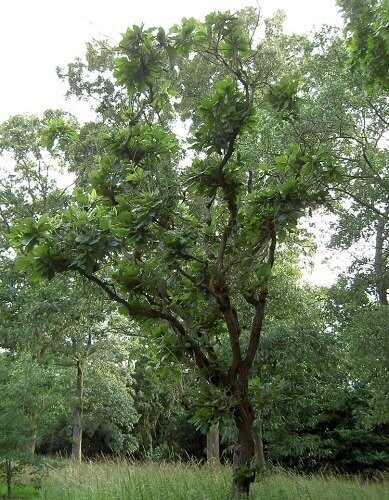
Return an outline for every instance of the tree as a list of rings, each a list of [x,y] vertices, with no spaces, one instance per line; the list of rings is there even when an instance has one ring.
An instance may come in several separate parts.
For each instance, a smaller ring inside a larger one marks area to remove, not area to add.
[[[255,475],[253,425],[255,416],[249,393],[249,374],[259,346],[272,270],[277,254],[277,243],[296,227],[298,219],[308,208],[320,205],[326,198],[337,168],[321,143],[301,141],[284,144],[268,162],[250,155],[248,144],[256,140],[259,122],[271,115],[279,128],[298,118],[297,82],[292,75],[292,62],[285,66],[280,63],[290,47],[285,43],[282,50],[269,53],[269,41],[255,42],[255,27],[248,25],[243,16],[221,13],[208,15],[203,23],[188,18],[168,32],[135,26],[127,31],[117,50],[114,73],[117,85],[127,90],[127,109],[105,135],[98,136],[99,148],[103,152],[92,175],[92,191],[75,193],[74,201],[58,216],[24,220],[12,229],[13,241],[19,252],[19,264],[47,278],[71,269],[98,286],[130,316],[149,326],[152,338],[166,345],[165,363],[172,356],[195,366],[206,384],[216,387],[225,393],[236,428],[236,441],[233,460],[233,498],[247,493]],[[179,107],[180,95],[185,97],[192,82],[181,79],[180,68],[188,60],[210,64],[209,90],[199,105],[196,101],[189,111],[193,125],[189,140],[180,144],[172,130]],[[183,169],[182,159],[191,163]]]
[[[389,51],[388,28],[389,17],[387,0],[371,0],[367,1],[361,0],[337,0],[338,4],[341,8],[346,21],[346,29],[349,35],[348,44],[351,67],[358,67],[363,70],[366,83],[370,86],[381,86],[386,92],[389,88],[389,65],[388,61]]]
[[[356,66],[350,71],[346,44],[342,38],[328,30],[322,30],[316,37],[304,60],[309,77],[306,90],[316,88],[316,96],[305,118],[312,125],[310,133],[332,135],[331,140],[327,142],[334,156],[339,159],[339,172],[343,180],[334,190],[328,209],[336,215],[331,243],[332,247],[344,250],[353,249],[347,272],[339,280],[330,295],[331,306],[327,312],[329,321],[344,343],[343,352],[348,364],[348,383],[357,386],[360,392],[365,391],[366,405],[363,420],[366,427],[387,424],[387,415],[385,409],[386,396],[383,389],[387,383],[387,340],[384,334],[387,314],[389,273],[388,262],[388,241],[387,237],[389,200],[388,167],[388,151],[386,139],[388,120],[388,96],[383,88],[366,86],[367,76],[363,68]],[[365,20],[358,24],[359,29],[370,30]],[[372,4],[360,3],[361,9],[370,9]],[[327,49],[317,55],[317,49],[321,46]],[[355,6],[359,2],[343,2]],[[331,111],[326,105],[331,100]]]
[[[381,304],[387,303],[388,275],[386,234],[387,230],[389,201],[388,196],[389,187],[388,178],[388,150],[385,138],[388,122],[388,98],[385,92],[370,91],[364,87],[365,75],[356,69],[351,73],[347,66],[347,54],[343,39],[323,31],[316,38],[314,47],[327,44],[328,50],[321,56],[311,55],[306,59],[307,69],[311,75],[308,88],[317,88],[317,97],[306,118],[315,124],[313,129],[314,133],[333,134],[329,145],[341,166],[339,173],[342,177],[342,181],[335,189],[333,195],[334,201],[327,207],[338,216],[331,245],[344,249],[368,245],[372,249],[369,253],[363,252],[363,257],[355,258],[349,270],[351,275],[364,275],[366,288],[375,295]],[[326,103],[330,98],[332,105],[330,114]]]
[[[34,453],[42,438],[52,433],[61,412],[67,415],[69,406],[73,405],[73,458],[81,460],[82,417],[84,384],[84,375],[88,380],[87,392],[99,391],[92,385],[97,383],[101,390],[117,385],[116,401],[128,410],[128,417],[123,425],[123,415],[115,419],[124,427],[131,428],[134,418],[132,399],[128,390],[123,387],[130,381],[129,374],[119,374],[118,346],[113,342],[107,343],[107,332],[103,325],[110,312],[102,293],[85,283],[77,276],[68,281],[59,275],[49,283],[32,283],[18,270],[9,246],[8,233],[14,221],[24,217],[31,221],[45,213],[54,214],[65,206],[69,198],[65,189],[58,188],[57,179],[61,172],[60,165],[62,160],[59,155],[47,155],[44,143],[50,147],[58,140],[64,148],[68,147],[68,129],[60,112],[46,111],[43,118],[22,116],[12,117],[0,126],[0,149],[5,170],[9,174],[0,179],[1,250],[0,257],[0,347],[10,354],[14,362],[8,365],[14,389],[6,393],[24,419],[23,435],[28,435],[29,452]],[[87,372],[93,369],[97,375],[94,357],[99,357],[99,366],[104,358],[102,351],[108,349],[112,360],[104,363],[109,384],[101,376],[96,376],[94,382]],[[104,405],[95,405],[95,420],[101,418]],[[77,395],[73,399],[70,379],[76,378]],[[69,368],[75,366],[77,377],[71,377]],[[107,403],[115,408],[114,398],[106,397]],[[113,419],[107,418],[107,424],[114,428]],[[88,405],[93,405],[93,398],[87,397]],[[55,136],[59,127],[62,137]]]
[[[270,460],[292,468],[304,463],[306,469],[314,468],[323,448],[319,438],[310,432],[320,418],[328,394],[322,389],[327,385],[331,386],[338,375],[339,367],[338,343],[331,330],[325,322],[324,307],[325,290],[316,289],[300,282],[300,273],[298,267],[298,254],[289,252],[287,257],[275,266],[272,289],[269,295],[268,314],[262,337],[261,349],[256,358],[250,385],[257,414],[257,425],[261,430],[266,442],[266,451]]]
[[[58,276],[49,283],[29,283],[12,267],[9,271],[14,279],[7,281],[4,271],[1,276],[2,286],[2,317],[0,321],[0,345],[21,363],[30,375],[23,376],[23,370],[13,371],[14,384],[24,386],[26,392],[15,388],[14,404],[20,404],[19,413],[23,413],[29,424],[24,430],[30,429],[30,450],[34,452],[36,443],[53,432],[61,416],[72,422],[73,432],[71,457],[80,462],[82,453],[83,414],[87,421],[87,429],[90,434],[104,426],[112,431],[112,436],[116,433],[116,440],[122,439],[116,427],[123,427],[123,436],[128,433],[137,419],[131,395],[131,375],[129,367],[122,368],[123,361],[127,360],[128,354],[125,340],[116,340],[105,324],[110,315],[102,293],[76,277],[66,283],[63,276]],[[107,416],[107,407],[112,412],[113,416]],[[112,449],[117,452],[120,447],[112,445]]]
[[[0,386],[2,397],[0,404],[0,478],[4,480],[7,487],[7,498],[12,498],[12,487],[19,477],[29,472],[32,476],[38,473],[39,461],[33,456],[36,439],[36,421],[31,419],[31,409],[39,406],[44,407],[45,403],[42,388],[43,384],[42,379],[42,373],[30,359],[13,359],[3,351],[0,355]]]
[[[7,389],[3,391],[5,411],[13,405],[10,415],[18,413],[23,429],[21,435],[25,440],[24,451],[33,454],[43,428],[49,426],[54,414],[53,410],[59,403],[55,389],[56,384],[52,369],[44,361],[44,355],[47,345],[44,329],[44,317],[47,312],[41,302],[45,300],[43,287],[33,288],[24,275],[17,271],[7,236],[11,225],[18,219],[44,213],[54,213],[62,207],[66,197],[64,192],[55,186],[56,161],[46,155],[45,150],[41,143],[41,131],[54,116],[60,117],[60,113],[47,111],[42,119],[34,116],[15,116],[0,125],[0,148],[2,164],[2,174],[0,178],[0,281],[1,285],[0,318],[0,348],[8,353],[10,360],[2,369],[9,368]],[[8,432],[16,435],[16,428],[11,417],[8,421]],[[50,396],[46,395],[50,387]],[[51,323],[46,320],[46,327]],[[15,426],[15,434],[11,429]]]

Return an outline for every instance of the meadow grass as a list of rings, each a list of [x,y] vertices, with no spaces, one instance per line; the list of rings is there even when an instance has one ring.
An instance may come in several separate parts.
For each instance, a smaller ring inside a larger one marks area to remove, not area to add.
[[[49,466],[49,470],[38,493],[38,498],[50,500],[224,500],[230,497],[231,477],[230,468],[223,466],[201,466],[197,464],[171,463],[135,463],[122,460],[103,460],[76,464],[68,460],[59,460],[55,466]],[[344,478],[340,476],[300,475],[278,470],[273,470],[258,477],[251,490],[250,499],[277,500],[389,500],[389,481],[365,482],[352,478]],[[22,498],[34,498],[27,494]]]
[[[28,499],[32,498],[36,499],[39,498],[39,493],[36,488],[32,485],[16,485],[12,487],[12,498],[24,499],[24,498]],[[0,498],[7,498],[7,489],[4,484],[0,484]]]

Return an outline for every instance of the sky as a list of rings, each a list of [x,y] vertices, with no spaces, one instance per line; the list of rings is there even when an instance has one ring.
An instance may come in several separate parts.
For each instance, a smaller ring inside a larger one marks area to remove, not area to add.
[[[94,39],[109,37],[113,44],[120,42],[120,36],[130,25],[143,23],[150,26],[162,26],[166,28],[178,22],[184,17],[202,18],[208,13],[215,10],[228,10],[235,11],[246,6],[258,6],[256,0],[144,0],[111,0],[107,1],[95,0],[0,0],[0,61],[2,72],[0,83],[0,121],[4,121],[11,115],[21,113],[41,113],[48,108],[64,108],[76,114],[82,113],[82,108],[64,100],[65,84],[58,79],[55,70],[57,66],[63,67],[77,57],[82,57],[85,50],[85,43]],[[278,9],[284,10],[287,15],[285,27],[288,32],[305,33],[323,24],[339,24],[341,20],[334,0],[259,0],[263,17],[269,17]]]
[[[168,28],[185,17],[203,18],[208,13],[217,10],[234,12],[247,6],[259,7],[256,0],[144,0],[111,0],[107,1],[95,0],[0,0],[0,62],[2,73],[0,81],[0,122],[12,115],[23,113],[40,114],[47,109],[64,109],[73,113],[82,121],[89,116],[87,105],[64,100],[67,85],[59,80],[54,69],[58,66],[63,67],[76,58],[84,55],[86,42],[108,37],[115,46],[130,25],[143,23],[147,26],[161,26]],[[285,26],[286,32],[308,33],[324,24],[342,24],[335,0],[259,0],[262,16],[269,17],[281,8],[287,15]],[[332,254],[329,258],[334,260],[323,267],[321,263],[323,256],[317,256],[312,268],[305,266],[305,278],[318,284],[330,283],[330,268],[334,269],[338,257]]]

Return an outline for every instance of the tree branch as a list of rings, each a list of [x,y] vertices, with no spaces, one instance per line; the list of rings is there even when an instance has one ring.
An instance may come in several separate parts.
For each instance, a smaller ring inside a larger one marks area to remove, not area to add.
[[[255,307],[255,315],[252,324],[248,346],[243,363],[245,371],[248,372],[251,367],[258,349],[259,345],[263,322],[265,314],[265,308],[267,300],[269,276],[267,276],[262,283],[261,290],[258,296],[253,293],[245,296],[246,301]],[[277,244],[275,225],[274,220],[269,223],[269,230],[270,242],[267,262],[271,269],[274,264],[275,258],[276,242]]]
[[[381,217],[387,219],[388,215],[385,213],[383,213],[375,207],[375,206],[365,202],[355,195],[355,194],[351,193],[345,189],[338,187],[333,188],[334,192],[339,192],[345,194],[351,198],[359,204],[365,208],[372,211]]]
[[[124,306],[130,315],[134,317],[159,318],[165,320],[179,337],[191,346],[186,349],[191,353],[198,368],[207,372],[209,381],[218,386],[224,385],[226,380],[226,376],[219,368],[214,366],[196,343],[191,338],[187,336],[185,328],[177,318],[172,315],[161,310],[139,304],[133,305],[123,298],[119,296],[116,292],[108,283],[94,275],[87,274],[82,268],[76,268],[80,274],[100,287],[106,292],[110,299]]]
[[[368,104],[369,104],[374,111],[377,117],[382,121],[385,126],[389,127],[389,122],[383,117],[381,113],[377,108],[371,101],[370,99],[367,99]]]

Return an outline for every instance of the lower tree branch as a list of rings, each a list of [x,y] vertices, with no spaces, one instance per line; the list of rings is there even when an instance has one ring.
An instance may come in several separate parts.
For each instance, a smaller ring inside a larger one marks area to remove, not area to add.
[[[139,304],[132,304],[119,295],[117,293],[111,285],[94,275],[86,273],[82,268],[78,267],[76,270],[83,276],[90,281],[94,283],[104,290],[110,299],[124,306],[132,317],[137,317],[162,319],[168,322],[173,331],[184,341],[189,344],[188,351],[192,353],[193,358],[198,368],[206,372],[208,376],[208,380],[216,386],[221,386],[225,385],[226,377],[224,373],[215,364],[211,362],[198,345],[189,337],[183,324],[173,315],[156,308]]]

